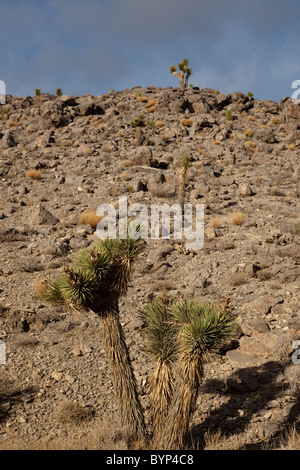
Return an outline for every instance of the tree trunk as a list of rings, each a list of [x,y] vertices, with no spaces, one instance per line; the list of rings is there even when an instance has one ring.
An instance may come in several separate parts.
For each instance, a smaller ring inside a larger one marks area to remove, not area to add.
[[[174,383],[173,375],[169,364],[162,360],[158,360],[155,367],[152,375],[150,379],[149,387],[151,391],[151,406],[153,426],[153,442],[156,446],[158,436],[160,436],[164,427],[170,404],[173,397]]]
[[[184,441],[188,432],[190,420],[195,410],[200,385],[203,374],[202,360],[188,360],[181,364],[183,376],[182,384],[178,387],[178,391],[167,418],[166,424],[161,434],[161,437],[157,449],[162,450],[180,450],[184,448]]]
[[[123,423],[128,433],[129,440],[144,440],[146,437],[146,428],[144,420],[143,412],[138,395],[136,381],[133,370],[122,327],[119,317],[118,307],[116,306],[114,310],[107,311],[105,315],[101,314],[101,319],[108,360],[112,370],[115,388],[120,404],[120,410]]]
[[[178,202],[183,210],[184,209],[185,191],[185,181],[186,171],[183,169],[181,169],[179,175],[179,179],[178,198]]]

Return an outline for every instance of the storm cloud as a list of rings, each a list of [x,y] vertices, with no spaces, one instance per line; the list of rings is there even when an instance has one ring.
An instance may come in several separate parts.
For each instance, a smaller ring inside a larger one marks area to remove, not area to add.
[[[69,0],[26,1],[13,0],[1,3],[0,15],[1,69],[0,79],[6,82],[7,92],[16,95],[33,94],[36,87],[53,94],[58,86],[66,93],[76,95],[86,93],[101,94],[113,89],[131,88],[137,85],[177,86],[176,80],[169,72],[169,65],[188,57],[193,70],[191,81],[195,86],[216,88],[225,93],[240,90],[244,92],[252,90],[257,98],[278,100],[291,94],[291,83],[300,77],[299,48],[300,35],[299,31],[300,5],[296,0],[253,0],[249,1],[235,0],[154,0]]]

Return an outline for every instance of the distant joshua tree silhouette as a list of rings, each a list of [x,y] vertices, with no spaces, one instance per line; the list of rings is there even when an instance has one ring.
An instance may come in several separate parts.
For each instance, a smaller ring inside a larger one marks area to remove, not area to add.
[[[181,89],[188,88],[188,84],[189,78],[190,77],[192,73],[192,69],[188,66],[189,64],[189,60],[185,58],[183,61],[178,64],[179,73],[175,65],[171,65],[169,69],[170,69],[170,71],[175,77],[179,78],[179,85]]]

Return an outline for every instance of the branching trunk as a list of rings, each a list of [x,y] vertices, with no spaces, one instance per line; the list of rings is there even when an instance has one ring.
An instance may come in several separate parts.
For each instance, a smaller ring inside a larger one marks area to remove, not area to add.
[[[185,183],[186,171],[183,167],[180,171],[179,175],[179,179],[178,198],[178,202],[183,210],[184,209],[185,193]]]
[[[179,73],[175,71],[174,73],[173,71],[173,75],[179,79],[179,84],[181,89],[185,88],[184,87],[184,72]]]
[[[119,318],[118,308],[116,307],[114,311],[108,311],[105,315],[101,314],[101,319],[108,360],[110,364],[113,375],[116,392],[119,400],[122,420],[127,431],[130,439],[137,440],[142,440],[146,438],[146,428],[144,420],[143,412],[137,392],[137,386],[129,354],[125,340],[124,333]]]

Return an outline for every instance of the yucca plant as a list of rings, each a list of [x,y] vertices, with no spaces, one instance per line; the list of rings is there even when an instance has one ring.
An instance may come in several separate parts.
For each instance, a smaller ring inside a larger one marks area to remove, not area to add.
[[[41,89],[37,88],[35,90],[35,96],[40,96],[41,92]]]
[[[112,372],[116,391],[120,405],[121,416],[129,438],[142,440],[146,438],[146,431],[143,413],[138,395],[136,382],[131,362],[119,316],[119,297],[126,293],[133,265],[138,261],[144,250],[144,241],[137,237],[132,239],[129,235],[126,239],[102,240],[95,245],[80,252],[76,263],[60,278],[51,282],[45,290],[44,295],[46,301],[66,304],[77,309],[90,309],[100,316],[108,359]]]
[[[175,450],[182,449],[188,432],[190,420],[195,410],[197,398],[203,376],[203,367],[205,360],[220,349],[232,336],[235,330],[235,318],[231,312],[227,309],[221,311],[215,307],[205,304],[201,304],[194,301],[187,302],[183,301],[173,305],[170,310],[174,323],[179,327],[178,340],[178,353],[179,355],[178,364],[181,375],[181,383],[178,387],[167,418],[165,425],[161,434],[160,445],[161,449]]]
[[[226,117],[227,121],[232,121],[233,117],[232,116],[232,111],[229,109],[227,109],[226,112]]]
[[[61,88],[57,88],[56,91],[56,95],[57,97],[61,97],[62,95],[62,89]]]
[[[178,64],[179,73],[175,65],[171,65],[169,69],[172,74],[176,77],[179,78],[179,84],[181,89],[188,88],[188,84],[189,78],[190,77],[192,73],[192,69],[188,66],[189,64],[189,60],[185,58],[183,61]]]
[[[143,332],[147,353],[155,362],[154,369],[150,379],[149,386],[151,397],[151,407],[153,430],[153,439],[154,443],[162,431],[173,395],[174,387],[174,374],[172,368],[172,364],[176,357],[176,337],[177,329],[175,325],[171,320],[170,308],[167,300],[162,301],[156,300],[149,303],[141,312],[141,317],[145,325]]]
[[[185,153],[181,155],[180,160],[179,182],[178,197],[178,201],[182,209],[184,208],[185,192],[185,184],[186,176],[187,172],[191,165],[191,159],[190,155]]]

